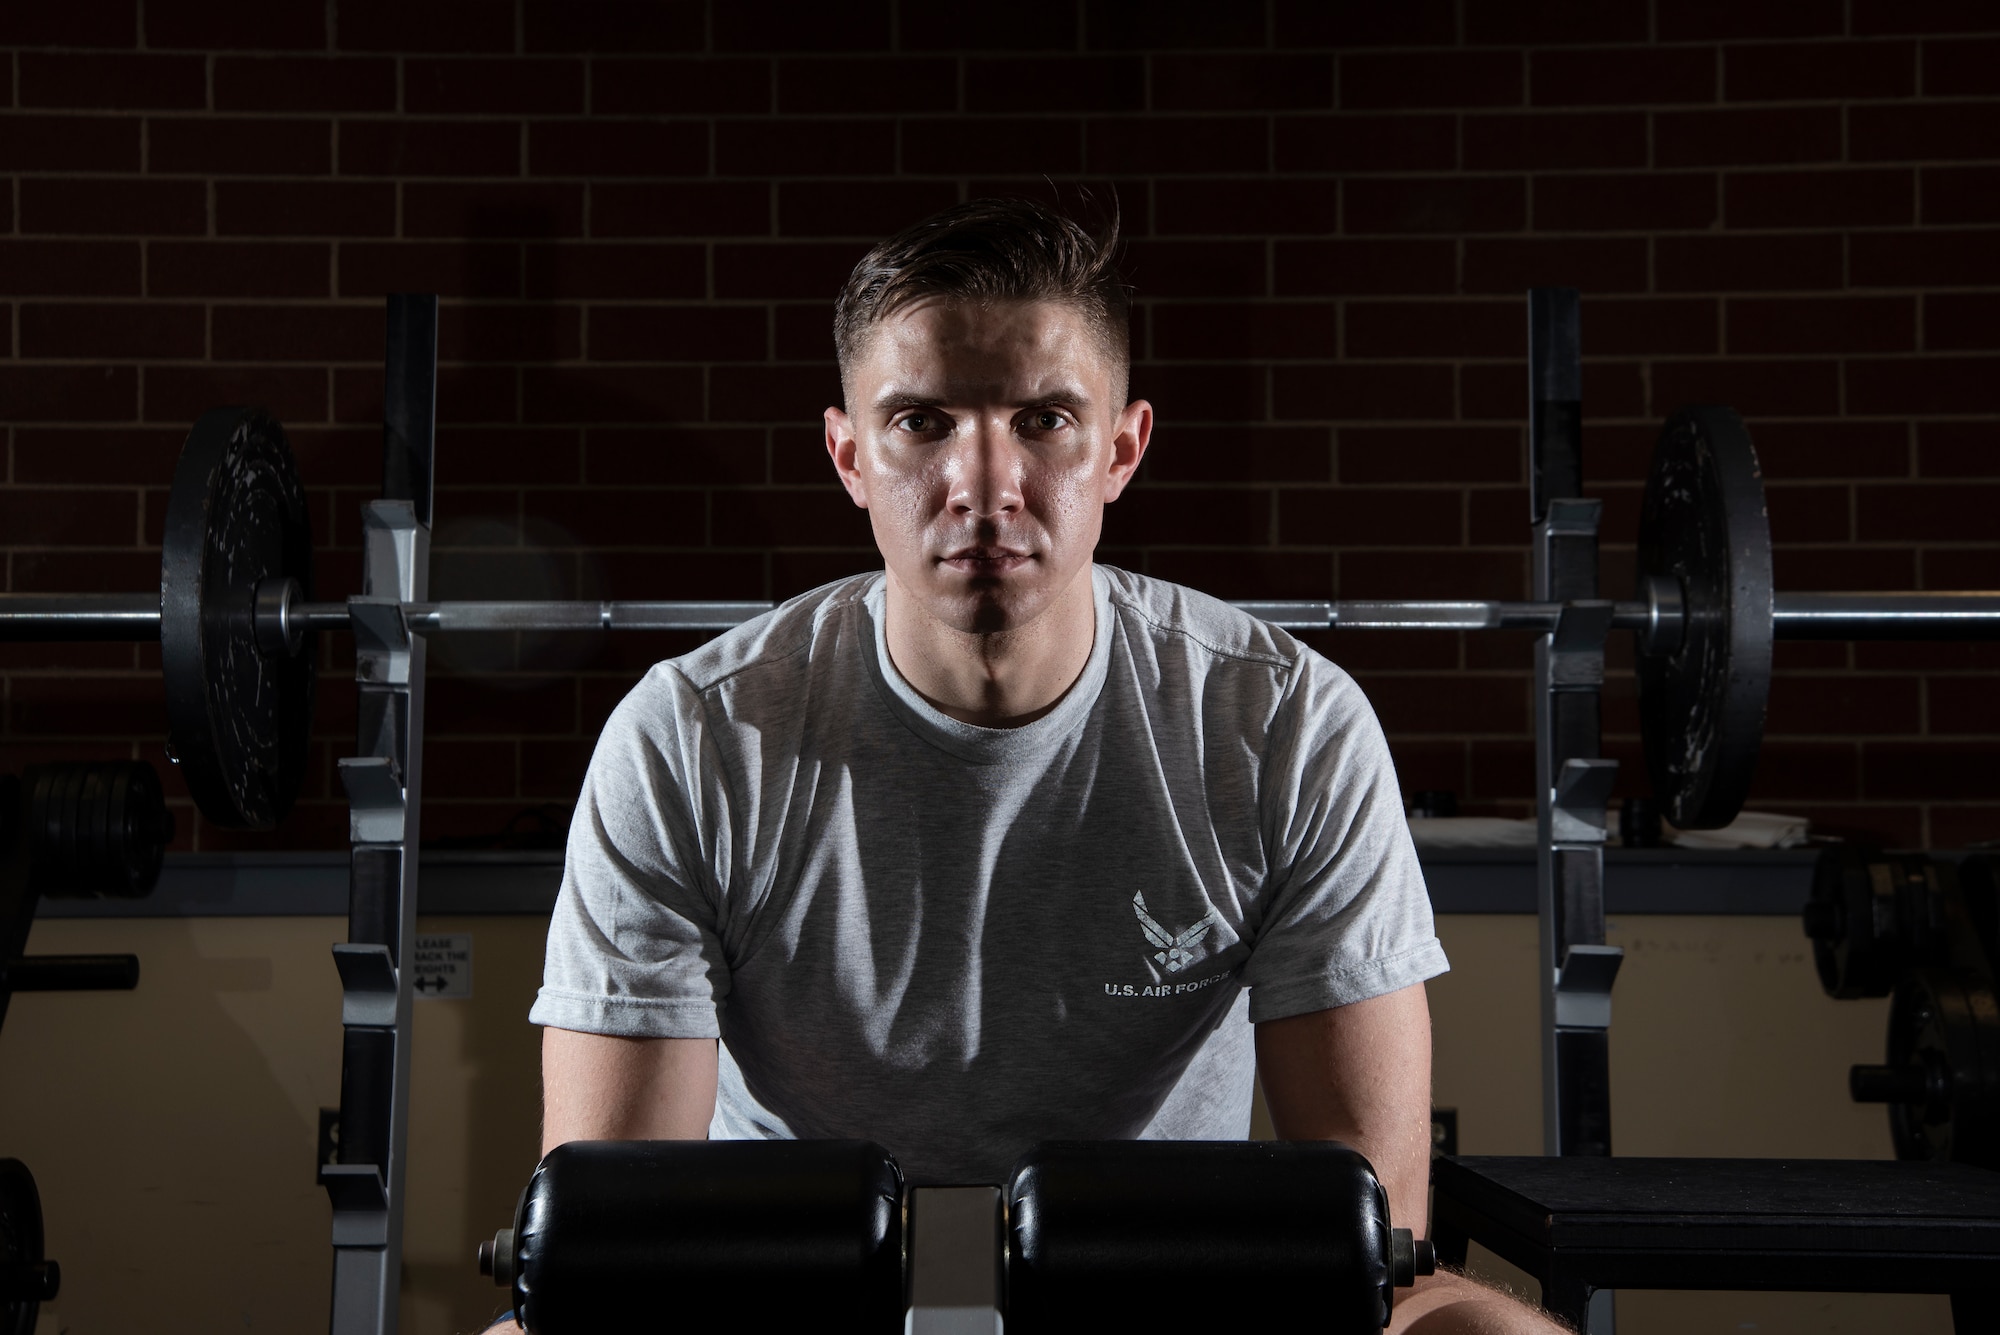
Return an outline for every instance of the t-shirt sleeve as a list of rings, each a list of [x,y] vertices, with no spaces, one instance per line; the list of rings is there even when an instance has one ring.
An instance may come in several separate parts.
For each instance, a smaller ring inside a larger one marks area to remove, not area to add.
[[[1265,770],[1260,812],[1270,867],[1270,895],[1244,972],[1253,1023],[1359,1002],[1423,981],[1449,969],[1436,935],[1429,900],[1402,806],[1393,764],[1378,722],[1359,687],[1340,669],[1307,648],[1272,726],[1273,745]]]
[[[729,989],[730,976],[717,926],[719,894],[715,873],[728,827],[720,785],[704,781],[714,768],[705,750],[700,697],[678,670],[663,664],[630,693],[606,723],[587,771],[569,835],[563,881],[550,924],[542,988],[528,1018],[534,1024],[626,1037],[718,1038],[718,1010]]]

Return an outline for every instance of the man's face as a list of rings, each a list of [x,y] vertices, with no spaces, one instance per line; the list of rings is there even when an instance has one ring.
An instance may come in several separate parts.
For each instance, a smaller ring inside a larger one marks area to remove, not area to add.
[[[1119,495],[1144,454],[1152,422],[1148,403],[1120,403],[1123,375],[1086,317],[1066,305],[1051,303],[972,304],[927,300],[903,308],[874,327],[846,376],[848,410],[826,410],[827,446],[853,502],[867,509],[891,582],[938,622],[964,633],[1005,632],[1027,626],[1064,595],[1088,597],[1087,572],[1101,529],[1103,505]]]

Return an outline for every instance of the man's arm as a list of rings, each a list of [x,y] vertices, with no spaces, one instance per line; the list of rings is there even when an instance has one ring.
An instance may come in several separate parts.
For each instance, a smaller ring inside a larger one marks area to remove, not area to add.
[[[705,1139],[715,1106],[717,1079],[717,1047],[714,1039],[639,1039],[608,1036],[546,1027],[542,1055],[544,1122],[542,1153],[574,1140]]]
[[[1389,1197],[1391,1222],[1426,1237],[1429,1187],[1431,1031],[1425,988],[1419,983],[1361,1002],[1258,1024],[1256,1035],[1259,1076],[1277,1136],[1287,1140],[1337,1139],[1360,1151],[1373,1166]],[[1538,1313],[1463,1276],[1442,1271],[1397,1294],[1391,1335],[1551,1335],[1561,1329]]]

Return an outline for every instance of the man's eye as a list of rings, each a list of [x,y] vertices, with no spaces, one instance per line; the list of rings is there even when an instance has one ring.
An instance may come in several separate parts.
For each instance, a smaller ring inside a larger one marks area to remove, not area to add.
[[[915,433],[922,433],[933,429],[935,425],[934,419],[925,414],[917,413],[902,419],[900,425],[904,430]]]
[[[1034,418],[1035,425],[1042,430],[1056,430],[1064,424],[1064,420],[1060,413],[1049,411],[1044,411],[1036,414]]]

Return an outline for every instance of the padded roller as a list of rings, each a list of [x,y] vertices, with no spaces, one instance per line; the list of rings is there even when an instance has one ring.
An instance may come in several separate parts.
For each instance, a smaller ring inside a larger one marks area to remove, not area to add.
[[[1138,1329],[1164,1323],[1180,1330],[1379,1331],[1388,1321],[1395,1284],[1429,1268],[1412,1257],[1408,1233],[1390,1227],[1386,1195],[1364,1156],[1336,1142],[1134,1142],[1052,1142],[1034,1149],[1017,1164],[1008,1188],[1010,1243],[1006,1271],[1005,1320],[1007,1335],[1046,1335]]]
[[[855,1141],[571,1142],[545,1156],[523,1195],[512,1232],[495,1241],[495,1279],[511,1280],[516,1314],[534,1335],[587,1335],[655,1329],[890,1332],[901,1328],[904,1308],[902,1178],[896,1163],[879,1144]]]

